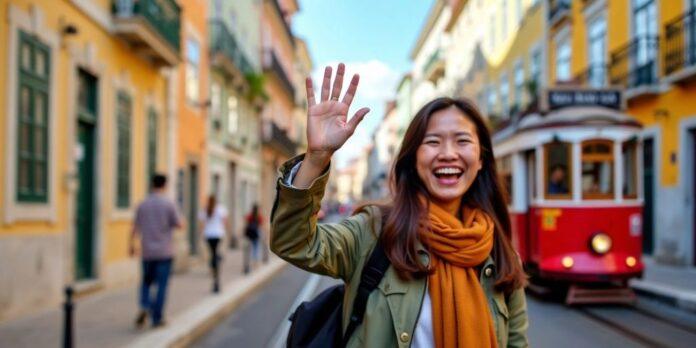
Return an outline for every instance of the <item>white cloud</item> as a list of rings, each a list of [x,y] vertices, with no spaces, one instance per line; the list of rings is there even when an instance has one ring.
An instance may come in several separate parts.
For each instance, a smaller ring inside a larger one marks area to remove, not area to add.
[[[375,60],[360,62],[344,62],[346,69],[343,87],[344,94],[352,75],[356,73],[360,75],[360,83],[351,107],[349,118],[360,108],[369,107],[371,111],[361,123],[355,133],[335,155],[336,165],[341,168],[347,163],[349,159],[355,157],[362,152],[361,150],[370,143],[370,137],[376,127],[382,121],[385,102],[395,96],[396,87],[401,74],[382,61]],[[312,76],[316,97],[318,100],[325,66],[316,66]],[[326,65],[332,66],[334,75],[339,62],[331,62]]]

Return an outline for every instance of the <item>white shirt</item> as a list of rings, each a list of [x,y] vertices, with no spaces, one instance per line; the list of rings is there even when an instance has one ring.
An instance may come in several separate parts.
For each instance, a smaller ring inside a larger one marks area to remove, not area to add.
[[[200,220],[204,223],[204,228],[203,233],[206,238],[222,238],[225,233],[225,229],[224,220],[228,214],[227,210],[223,205],[218,204],[214,209],[213,213],[209,218],[205,210],[201,212]]]
[[[428,289],[425,289],[425,292],[418,319],[412,339],[412,347],[417,348],[435,348],[432,325],[432,307]],[[286,185],[293,187],[292,182],[302,162],[300,161],[292,168],[285,181]]]

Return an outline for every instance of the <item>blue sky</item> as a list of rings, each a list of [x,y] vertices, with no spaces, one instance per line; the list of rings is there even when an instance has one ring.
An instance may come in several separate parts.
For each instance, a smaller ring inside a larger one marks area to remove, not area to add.
[[[324,65],[336,65],[339,61],[347,64],[347,74],[360,73],[361,81],[357,96],[353,102],[350,115],[361,107],[366,106],[372,110],[363,121],[354,135],[336,155],[336,163],[340,168],[352,156],[369,143],[371,135],[383,116],[384,103],[395,95],[395,88],[402,75],[409,71],[411,65],[409,56],[432,3],[430,0],[299,0],[300,12],[293,18],[293,30],[296,35],[306,40],[314,65],[313,78],[315,82],[315,90],[319,89],[320,79]]]

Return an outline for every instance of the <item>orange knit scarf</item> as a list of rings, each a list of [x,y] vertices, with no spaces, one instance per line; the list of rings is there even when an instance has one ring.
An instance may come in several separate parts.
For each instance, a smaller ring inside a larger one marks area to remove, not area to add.
[[[463,208],[463,222],[434,204],[430,204],[429,217],[430,229],[421,232],[421,239],[431,252],[431,260],[434,271],[429,277],[429,292],[432,304],[432,317],[434,341],[437,347],[467,347],[471,348],[496,347],[497,343],[492,319],[484,292],[477,278],[476,266],[484,262],[492,250],[494,239],[494,223],[491,217],[479,209]]]

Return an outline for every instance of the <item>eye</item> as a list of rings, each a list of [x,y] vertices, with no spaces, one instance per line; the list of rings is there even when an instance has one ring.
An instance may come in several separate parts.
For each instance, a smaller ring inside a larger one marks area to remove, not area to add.
[[[432,139],[427,139],[423,142],[425,143],[423,144],[436,145],[440,142],[436,139],[430,138]]]
[[[461,145],[471,143],[471,140],[467,138],[461,138],[456,142]]]

